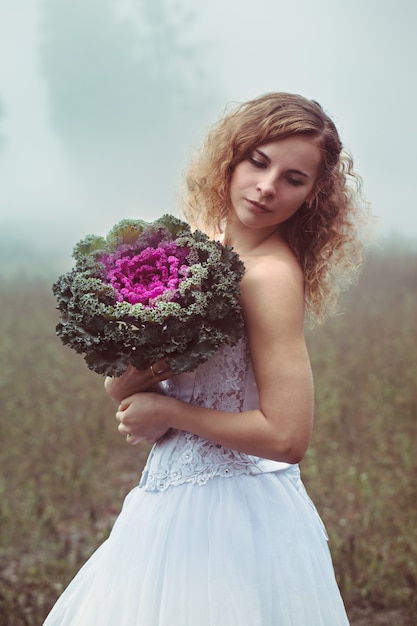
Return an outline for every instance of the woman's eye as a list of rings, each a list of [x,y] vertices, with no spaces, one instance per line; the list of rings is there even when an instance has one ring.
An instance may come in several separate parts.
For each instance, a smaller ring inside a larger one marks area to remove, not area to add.
[[[303,184],[303,181],[299,179],[291,178],[291,177],[287,179],[289,183],[293,186],[299,186]]]
[[[248,160],[252,164],[256,167],[260,168],[264,168],[266,166],[264,162],[257,157],[252,155],[253,156],[250,156]]]

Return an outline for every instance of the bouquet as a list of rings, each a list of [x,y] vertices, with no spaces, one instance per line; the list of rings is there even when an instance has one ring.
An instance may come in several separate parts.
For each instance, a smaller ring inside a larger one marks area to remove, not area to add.
[[[165,356],[169,366],[174,373],[194,370],[198,365],[206,360],[224,343],[235,344],[242,334],[243,321],[239,300],[241,278],[244,272],[243,263],[231,248],[209,238],[199,230],[192,232],[186,223],[170,215],[165,215],[151,224],[140,220],[123,220],[113,227],[106,237],[89,235],[76,244],[73,253],[76,267],[58,278],[52,287],[61,316],[56,331],[62,342],[84,356],[89,369],[104,375],[120,376],[130,364],[140,369],[145,369]]]

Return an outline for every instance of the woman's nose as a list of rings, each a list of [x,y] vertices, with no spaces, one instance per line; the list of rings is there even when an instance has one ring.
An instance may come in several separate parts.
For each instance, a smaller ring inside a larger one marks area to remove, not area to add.
[[[275,196],[276,192],[276,187],[274,177],[265,175],[259,179],[256,188],[259,193],[264,197],[271,197]]]

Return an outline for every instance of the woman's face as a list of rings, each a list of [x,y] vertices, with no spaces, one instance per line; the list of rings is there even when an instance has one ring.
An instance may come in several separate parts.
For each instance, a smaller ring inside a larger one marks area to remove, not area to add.
[[[264,144],[254,149],[245,160],[238,163],[232,175],[230,186],[230,194],[232,211],[240,222],[250,228],[274,228],[294,215],[312,193],[319,174],[322,161],[321,153],[316,141],[312,138],[300,135],[295,135],[278,141]]]

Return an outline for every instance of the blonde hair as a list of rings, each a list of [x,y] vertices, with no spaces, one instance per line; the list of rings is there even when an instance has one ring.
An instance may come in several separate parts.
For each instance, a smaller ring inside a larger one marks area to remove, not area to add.
[[[269,93],[242,104],[226,115],[211,129],[202,148],[188,169],[186,178],[187,190],[184,209],[185,216],[193,227],[203,229],[212,236],[223,231],[231,208],[230,181],[236,165],[246,158],[258,146],[283,139],[295,134],[300,134],[316,139],[322,154],[322,168],[311,197],[281,227],[289,246],[301,264],[304,273],[306,310],[313,322],[320,322],[326,313],[335,312],[340,290],[354,281],[362,261],[363,244],[359,235],[359,227],[366,222],[367,206],[360,198],[361,179],[354,173],[352,158],[343,148],[335,125],[318,103],[298,95],[285,93]]]

